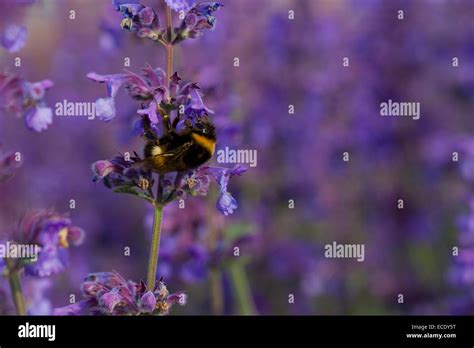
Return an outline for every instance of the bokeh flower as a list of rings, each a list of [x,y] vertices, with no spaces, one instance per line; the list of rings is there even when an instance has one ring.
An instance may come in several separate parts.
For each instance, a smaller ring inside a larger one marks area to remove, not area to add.
[[[20,25],[12,24],[5,28],[3,33],[0,39],[1,44],[8,52],[13,53],[17,52],[23,48],[26,42],[28,34],[26,27]]]
[[[37,82],[29,82],[13,74],[0,74],[0,107],[9,112],[14,114],[18,117],[24,116],[26,127],[36,132],[40,132],[46,130],[52,123],[53,114],[52,109],[47,106],[45,101],[46,91],[53,86],[52,80],[44,80]]]
[[[54,275],[64,271],[68,263],[68,248],[71,246],[78,246],[82,244],[85,236],[84,230],[72,224],[71,219],[65,215],[62,215],[51,210],[39,210],[27,213],[19,222],[10,239],[14,243],[38,246],[39,252],[36,256],[38,260],[26,259],[18,259],[17,263],[24,267],[26,275],[38,277],[44,277]]]

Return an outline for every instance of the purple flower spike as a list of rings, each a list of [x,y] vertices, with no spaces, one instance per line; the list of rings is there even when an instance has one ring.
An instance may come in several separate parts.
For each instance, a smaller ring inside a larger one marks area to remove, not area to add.
[[[8,52],[13,53],[20,51],[24,47],[28,35],[26,27],[13,24],[8,26],[7,26],[3,33],[1,37],[1,44]]]

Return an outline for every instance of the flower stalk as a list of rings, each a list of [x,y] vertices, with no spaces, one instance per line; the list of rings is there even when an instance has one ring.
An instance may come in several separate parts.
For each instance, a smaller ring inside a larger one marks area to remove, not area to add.
[[[154,205],[154,212],[153,225],[152,238],[150,247],[150,251],[148,267],[147,280],[147,284],[150,290],[155,288],[156,274],[158,262],[160,241],[161,235],[161,227],[163,211],[163,206],[157,202]]]
[[[172,11],[171,9],[167,4],[166,9],[166,26],[167,34],[166,57],[166,67],[167,85],[169,88],[172,74],[173,66],[173,40],[172,35],[173,37],[172,20]]]
[[[161,234],[161,228],[163,213],[163,209],[164,205],[161,201],[162,197],[162,176],[160,175],[158,182],[157,196],[153,205],[154,209],[153,227],[148,266],[147,279],[147,284],[150,289],[155,289],[156,275],[158,263]],[[172,26],[172,19],[171,8],[166,4],[166,21],[167,33],[166,56],[166,75],[167,85],[169,88],[172,74],[173,64]]]
[[[10,259],[6,258],[6,261],[8,269],[8,275],[12,298],[15,306],[17,315],[26,315],[26,311],[20,277],[19,270],[14,267],[14,262]]]
[[[230,266],[230,273],[234,290],[236,295],[236,300],[238,309],[240,315],[255,315],[256,311],[252,296],[251,290],[248,278],[245,271],[244,266],[240,263],[236,262]]]

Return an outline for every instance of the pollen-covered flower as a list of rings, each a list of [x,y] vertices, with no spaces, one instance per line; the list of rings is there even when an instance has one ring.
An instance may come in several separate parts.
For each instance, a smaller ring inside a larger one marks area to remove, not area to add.
[[[56,308],[53,313],[56,315],[77,315],[84,314],[107,315],[167,315],[174,304],[186,305],[187,296],[182,292],[170,294],[165,283],[161,279],[154,289],[148,289],[144,282],[136,283],[132,281],[126,281],[118,272],[101,272],[88,275],[82,285],[82,291],[85,299],[75,304],[60,308]]]
[[[176,199],[185,199],[189,196],[206,196],[213,177],[220,188],[220,195],[216,204],[217,209],[224,215],[231,215],[238,206],[237,202],[233,196],[227,190],[228,183],[231,177],[242,175],[248,168],[243,165],[237,165],[232,168],[228,168],[209,166],[205,165],[193,170],[183,173],[177,175],[174,181],[169,179],[164,180],[163,185],[163,190],[165,197],[165,202],[169,202]]]
[[[154,41],[159,41],[163,39],[164,30],[160,29],[159,22],[159,17],[153,8],[136,3],[127,3],[123,4],[117,4],[116,8],[123,16],[120,26],[124,29],[136,33],[137,37],[142,38],[147,38]]]
[[[221,2],[210,2],[208,3],[199,3],[190,9],[185,16],[179,28],[175,29],[177,36],[173,43],[175,44],[188,38],[195,38],[203,35],[204,30],[214,29],[216,20],[212,13],[216,11],[221,7],[224,6]]]
[[[62,272],[68,264],[68,250],[69,246],[77,246],[83,243],[85,233],[81,228],[74,226],[68,217],[49,210],[41,210],[27,213],[20,221],[12,236],[12,241],[19,244],[36,246],[39,252],[36,256],[28,259],[21,259],[20,262],[24,267],[26,275],[41,277],[53,275]]]
[[[51,125],[53,116],[52,109],[47,106],[45,100],[46,91],[53,86],[53,82],[49,80],[44,80],[37,82],[28,82],[15,75],[7,74],[0,74],[0,107],[9,112],[14,114],[19,117],[24,116],[26,127],[37,132],[45,131]]]
[[[154,182],[151,172],[140,165],[141,159],[135,152],[129,159],[125,156],[122,155],[116,156],[110,160],[100,160],[92,164],[93,177],[93,181],[103,180],[104,185],[108,188],[113,189],[117,192],[134,194],[150,200],[154,197],[151,188],[153,186]]]
[[[0,40],[1,44],[8,52],[13,53],[17,52],[22,49],[25,44],[28,35],[26,27],[14,24],[11,24],[5,28],[2,35]]]

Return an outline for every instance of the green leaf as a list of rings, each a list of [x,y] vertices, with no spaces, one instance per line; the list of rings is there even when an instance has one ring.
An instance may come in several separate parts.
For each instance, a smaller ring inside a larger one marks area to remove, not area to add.
[[[112,190],[117,193],[122,193],[131,194],[144,199],[150,202],[150,203],[154,203],[154,199],[152,197],[138,189],[132,186],[122,186]]]

